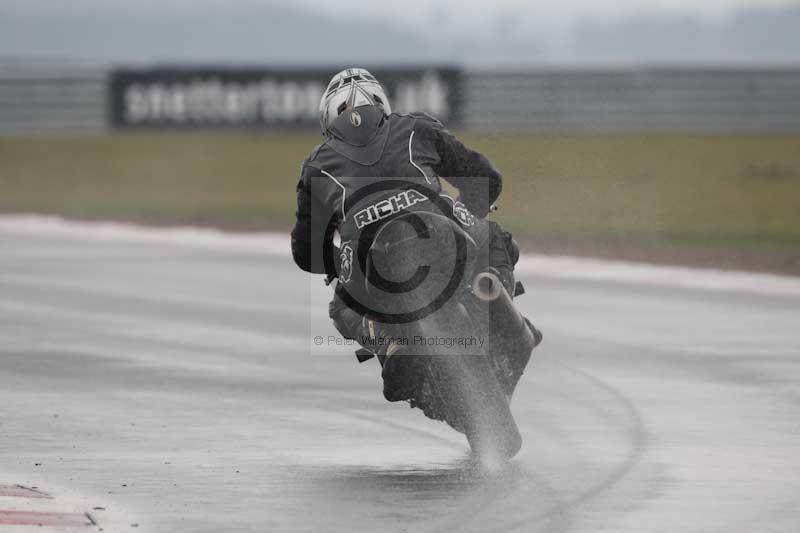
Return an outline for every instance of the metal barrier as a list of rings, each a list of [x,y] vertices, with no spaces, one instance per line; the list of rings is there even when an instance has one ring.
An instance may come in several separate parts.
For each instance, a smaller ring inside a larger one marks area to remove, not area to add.
[[[103,67],[69,66],[44,66],[0,65],[0,135],[72,134],[101,134],[108,132],[107,104],[107,89],[108,69]]]
[[[474,71],[465,76],[464,115],[465,127],[470,130],[508,132],[674,132],[739,133],[800,132],[800,68],[757,68],[747,69],[699,68],[647,69],[576,70],[558,69],[521,72],[499,72]]]
[[[794,68],[645,68],[613,69],[538,69],[509,71],[467,70],[459,81],[461,126],[471,131],[553,133],[570,132],[622,133],[627,132],[750,133],[800,133],[800,67]],[[103,134],[111,131],[109,92],[111,70],[105,67],[29,65],[0,65],[0,135],[63,134]]]

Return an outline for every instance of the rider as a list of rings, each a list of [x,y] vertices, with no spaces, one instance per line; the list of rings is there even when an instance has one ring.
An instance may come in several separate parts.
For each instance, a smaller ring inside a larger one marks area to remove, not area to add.
[[[376,336],[372,321],[344,303],[341,292],[350,280],[355,261],[350,243],[358,240],[358,233],[363,227],[383,219],[374,212],[350,214],[350,200],[360,197],[358,190],[383,178],[400,178],[416,186],[430,189],[450,205],[453,213],[447,213],[474,237],[484,259],[485,269],[495,272],[511,296],[516,292],[513,270],[519,256],[518,246],[510,234],[494,222],[485,219],[502,190],[502,177],[485,156],[468,148],[457,139],[435,118],[424,113],[394,114],[382,85],[366,69],[350,68],[335,74],[322,96],[319,108],[320,125],[326,138],[303,163],[297,190],[298,204],[296,224],[291,234],[293,258],[301,270],[340,278],[328,311],[335,327],[345,338],[357,340]],[[521,374],[530,357],[528,352],[517,354],[516,371]],[[459,197],[455,200],[442,187],[439,176],[458,189]],[[406,399],[387,388],[386,364],[384,364],[385,396],[391,401]],[[341,246],[334,245],[333,230],[340,234]],[[529,322],[538,345],[541,335]],[[427,203],[423,201],[412,209],[427,209]],[[330,258],[336,258],[340,262],[338,266]],[[354,221],[361,214],[363,219]]]

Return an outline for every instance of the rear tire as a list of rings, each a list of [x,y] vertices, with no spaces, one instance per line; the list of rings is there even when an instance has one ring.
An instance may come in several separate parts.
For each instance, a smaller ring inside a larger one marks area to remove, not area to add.
[[[522,444],[522,438],[509,406],[508,399],[497,380],[487,359],[482,356],[461,356],[459,365],[462,369],[458,396],[463,409],[465,433],[473,453],[480,458],[492,458],[504,461],[510,459],[518,453]]]

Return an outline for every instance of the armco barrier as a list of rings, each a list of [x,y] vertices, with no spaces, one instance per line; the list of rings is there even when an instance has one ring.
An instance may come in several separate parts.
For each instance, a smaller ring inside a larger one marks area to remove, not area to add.
[[[6,65],[0,64],[0,135],[56,134],[100,134],[108,131],[108,123],[105,103],[107,91],[108,69],[100,67],[43,65],[27,66],[18,64]]]
[[[766,68],[666,68],[463,70],[452,68],[423,68],[374,70],[388,85],[395,110],[423,109],[441,117],[448,125],[473,131],[510,132],[573,132],[800,133],[800,67]],[[273,69],[191,68],[114,69],[88,66],[0,64],[0,135],[59,134],[99,134],[120,130],[257,130],[262,131],[317,130],[316,113],[318,96],[334,69]]]
[[[464,127],[471,130],[506,132],[596,132],[601,133],[640,132],[751,133],[800,132],[800,68],[631,68],[627,69],[554,69],[522,71],[473,71],[465,76],[464,99]]]

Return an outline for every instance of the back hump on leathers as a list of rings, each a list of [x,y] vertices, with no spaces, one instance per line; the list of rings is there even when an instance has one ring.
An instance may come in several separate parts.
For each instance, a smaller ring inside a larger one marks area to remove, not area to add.
[[[344,111],[334,122],[331,128],[331,137],[321,148],[314,163],[335,176],[345,179],[356,177],[400,177],[420,180],[428,185],[435,181],[433,171],[428,168],[422,169],[419,163],[426,164],[436,154],[431,150],[429,155],[419,141],[412,147],[414,131],[417,119],[411,115],[384,115],[382,109],[376,106],[364,106]],[[420,161],[416,167],[411,153],[413,149]]]

